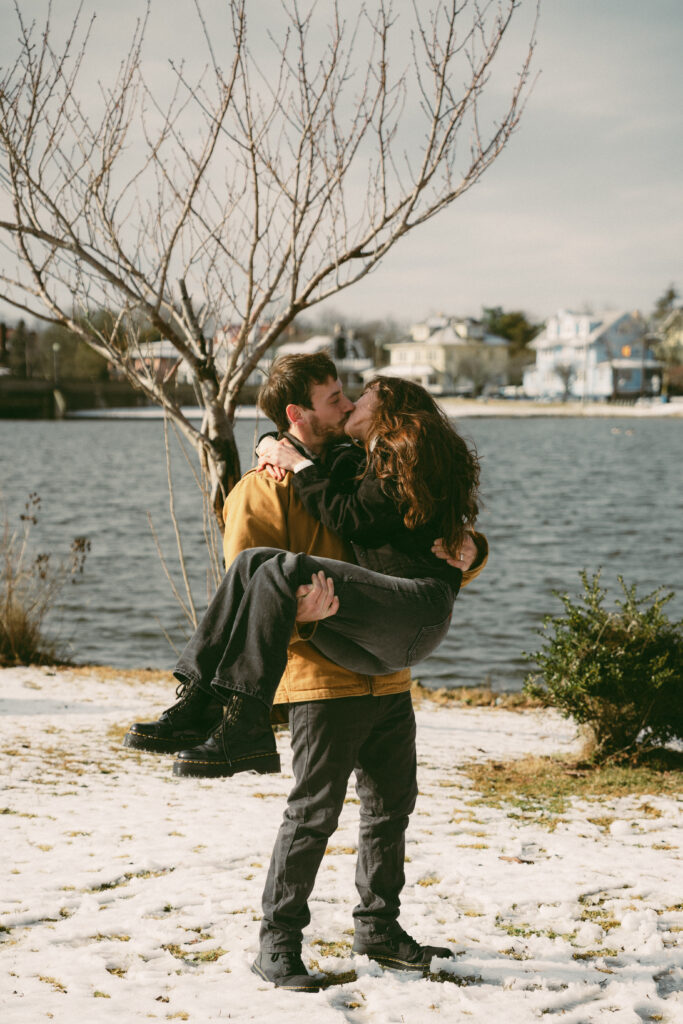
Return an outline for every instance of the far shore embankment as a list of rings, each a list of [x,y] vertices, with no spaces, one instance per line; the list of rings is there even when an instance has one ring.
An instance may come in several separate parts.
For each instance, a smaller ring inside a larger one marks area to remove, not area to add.
[[[683,399],[666,402],[656,401],[631,404],[571,401],[563,402],[549,402],[526,399],[464,399],[448,396],[438,398],[439,403],[450,418],[483,417],[580,417],[593,418],[606,417],[617,418],[626,417],[631,418],[674,417],[683,418]]]

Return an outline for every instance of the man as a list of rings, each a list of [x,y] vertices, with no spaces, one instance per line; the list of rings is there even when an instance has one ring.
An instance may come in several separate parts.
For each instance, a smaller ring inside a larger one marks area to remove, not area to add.
[[[320,986],[307,972],[300,957],[303,930],[309,921],[308,899],[330,835],[336,827],[351,772],[355,770],[361,810],[356,881],[361,901],[354,911],[355,931],[354,950],[398,970],[425,971],[434,955],[451,956],[450,950],[420,945],[398,926],[399,895],[404,883],[405,830],[416,799],[415,723],[410,696],[410,670],[377,677],[356,675],[328,661],[306,641],[301,626],[290,645],[287,665],[275,698],[276,705],[288,705],[295,780],[275,846],[264,891],[259,955],[253,966],[255,973],[279,987],[315,992]],[[277,480],[252,470],[235,487],[226,500],[224,552],[227,566],[243,549],[262,545],[353,562],[351,548],[305,512],[286,477]],[[308,457],[323,458],[326,448],[343,436],[344,421],[353,406],[343,394],[334,365],[325,355],[284,357],[276,362],[259,398],[262,410]],[[233,774],[220,737],[229,726],[214,700],[190,685],[183,688],[180,701],[154,722],[132,725],[125,744],[143,749],[180,751],[173,772],[184,775]],[[463,571],[463,586],[482,570],[486,557],[486,540],[478,535],[456,563]],[[322,583],[300,599],[299,623],[328,614],[330,597]],[[194,746],[185,740],[204,731],[203,741]]]

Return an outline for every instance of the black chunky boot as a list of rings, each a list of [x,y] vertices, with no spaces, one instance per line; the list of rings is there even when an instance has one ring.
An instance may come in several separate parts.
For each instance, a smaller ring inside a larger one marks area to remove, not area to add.
[[[180,684],[176,692],[179,699],[174,705],[164,711],[156,722],[134,723],[124,737],[123,742],[124,747],[159,753],[173,753],[200,743],[208,737],[220,724],[223,714],[223,705],[217,697],[202,689],[195,683],[189,681]]]
[[[314,978],[307,971],[299,953],[294,951],[284,952],[260,952],[258,956],[252,965],[251,970],[264,980],[269,981],[276,987],[294,991],[307,992],[318,992],[322,986],[321,981]]]
[[[428,973],[432,957],[451,958],[455,955],[449,948],[420,944],[399,926],[395,924],[390,935],[383,941],[364,940],[356,936],[352,948],[352,953],[365,955],[386,968],[400,972],[413,972]]]
[[[173,775],[187,777],[228,777],[243,771],[255,771],[259,773],[275,773],[280,771],[280,761],[271,724],[269,711],[261,701],[234,693],[228,699],[222,721],[205,742],[193,748],[180,751],[173,766]]]

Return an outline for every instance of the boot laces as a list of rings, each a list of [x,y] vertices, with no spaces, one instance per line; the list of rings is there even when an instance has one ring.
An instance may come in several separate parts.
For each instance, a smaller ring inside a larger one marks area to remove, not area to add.
[[[276,952],[271,954],[273,962],[281,962],[287,972],[294,974],[299,974],[303,972],[306,973],[300,954],[294,951]]]
[[[218,729],[220,736],[222,748],[225,760],[228,764],[232,764],[229,752],[226,736],[229,727],[237,722],[240,716],[243,704],[242,697],[238,694],[233,694],[224,706],[223,717]]]
[[[164,715],[172,717],[174,713],[180,712],[188,701],[191,694],[192,684],[188,679],[180,682],[175,691],[178,701],[164,711]]]
[[[391,935],[386,943],[395,949],[403,942],[409,947],[410,955],[416,955],[422,952],[423,947],[412,936],[399,926],[397,926],[395,931]]]

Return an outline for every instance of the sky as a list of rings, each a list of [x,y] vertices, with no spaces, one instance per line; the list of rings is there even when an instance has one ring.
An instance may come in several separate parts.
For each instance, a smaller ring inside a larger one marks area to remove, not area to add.
[[[538,75],[519,129],[479,183],[440,215],[404,238],[369,277],[328,302],[343,318],[392,318],[408,324],[433,314],[477,315],[484,305],[524,310],[532,319],[541,320],[559,309],[640,309],[647,313],[670,282],[683,290],[683,68],[683,5],[677,0],[542,0],[534,69]],[[171,54],[199,61],[200,38],[191,30],[191,0],[179,0],[171,6],[154,3],[149,60],[158,61]],[[93,39],[101,68],[115,67],[143,4],[138,0],[121,0],[114,6],[85,0],[85,10],[98,12]],[[512,27],[503,70],[512,82],[516,56],[523,54],[535,3],[523,0],[519,21]],[[13,13],[6,3],[0,15],[0,62],[5,63],[15,38]],[[265,0],[250,0],[254,10],[262,9],[277,25],[276,5]],[[40,14],[45,0],[22,0],[22,12]],[[58,13],[74,8],[71,0],[58,0]],[[207,0],[204,6],[213,14],[220,0]],[[396,0],[398,12],[408,0]]]

